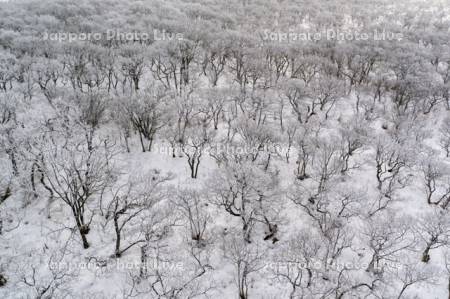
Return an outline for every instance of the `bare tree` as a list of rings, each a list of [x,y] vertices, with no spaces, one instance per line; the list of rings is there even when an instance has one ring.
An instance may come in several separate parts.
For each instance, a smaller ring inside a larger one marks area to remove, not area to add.
[[[310,88],[310,96],[316,98],[319,105],[319,109],[325,113],[325,119],[328,119],[329,114],[336,104],[339,99],[344,96],[343,82],[336,78],[331,76],[323,76],[325,77],[315,78],[308,87]]]
[[[180,189],[177,191],[175,203],[181,211],[186,221],[188,222],[191,239],[195,241],[199,246],[204,246],[206,239],[206,232],[210,223],[212,219],[206,209],[207,204],[206,199],[204,195],[202,196],[203,192],[192,189]]]
[[[19,128],[19,123],[17,119],[17,115],[16,110],[19,103],[16,97],[13,93],[7,92],[9,93],[2,93],[0,96],[0,130],[1,134],[0,141],[0,147],[1,151],[6,153],[11,163],[12,169],[15,176],[19,176],[19,163],[18,159],[19,153],[19,140],[17,140],[17,132]]]
[[[290,287],[289,298],[300,298],[313,295],[320,283],[317,279],[319,271],[323,270],[322,259],[324,252],[320,237],[315,235],[314,232],[301,230],[297,235],[286,243],[284,247],[278,252],[274,258],[273,265],[269,268],[273,274],[280,282],[287,283]]]
[[[349,122],[342,124],[342,127],[340,131],[341,149],[340,159],[344,162],[340,173],[344,173],[351,169],[359,167],[356,165],[350,166],[350,158],[354,157],[357,152],[361,150],[365,142],[367,135],[366,129],[364,127],[364,123],[357,119],[354,123]]]
[[[327,294],[333,294],[337,298],[343,299],[347,296],[351,296],[364,297],[374,295],[375,291],[379,284],[380,280],[378,277],[366,279],[357,277],[353,277],[356,273],[355,269],[345,266],[339,267],[334,271],[335,279],[334,285],[331,285],[328,292],[321,292]]]
[[[366,271],[369,272],[381,274],[384,270],[384,263],[395,262],[395,259],[406,250],[410,250],[415,243],[408,220],[403,218],[393,222],[391,214],[384,215],[380,214],[375,218],[369,218],[363,233],[367,238],[367,244],[372,251],[369,263]]]
[[[183,239],[182,249],[177,252],[173,251],[173,242],[170,248],[167,241],[170,227],[163,225],[164,230],[148,239],[148,243],[142,247],[141,256],[141,267],[138,275],[131,273],[132,283],[131,289],[127,291],[128,298],[138,296],[149,296],[161,298],[193,298],[207,295],[214,287],[214,283],[208,280],[211,267],[209,263],[209,259],[210,253],[203,248],[199,248],[194,244],[188,243],[186,247]],[[166,212],[165,217],[170,216]],[[146,234],[152,231],[146,230]],[[166,220],[165,224],[170,224]]]
[[[62,80],[63,74],[63,65],[56,59],[51,59],[48,58],[44,59],[38,59],[33,66],[33,71],[34,79],[37,84],[42,92],[51,105],[54,98],[58,95],[57,88],[58,81]]]
[[[144,72],[145,63],[146,49],[143,45],[135,44],[123,44],[120,48],[119,62],[121,65],[121,70],[124,78],[123,88],[125,88],[127,81],[134,91],[138,91],[140,88],[140,82]]]
[[[231,100],[231,96],[236,92],[232,89],[220,88],[214,87],[216,88],[207,89],[201,96],[205,99],[206,103],[199,109],[210,114],[213,122],[214,129],[217,130],[221,119],[223,116],[227,103]]]
[[[117,99],[114,103],[114,105],[112,111],[112,117],[120,132],[121,137],[122,137],[125,144],[126,151],[129,153],[131,152],[130,143],[130,139],[132,135],[133,129],[133,124],[131,120],[129,115],[127,113],[123,113],[123,105],[120,98],[115,98]]]
[[[441,126],[440,131],[441,135],[440,139],[440,143],[443,150],[445,151],[447,159],[449,156],[450,158],[450,117],[446,117],[448,118],[445,118]]]
[[[59,247],[53,248],[44,248],[39,251],[39,258],[37,261],[33,259],[33,255],[19,262],[19,277],[18,284],[26,286],[30,291],[29,295],[39,299],[61,297],[66,297],[71,295],[71,291],[66,287],[69,283],[78,277],[79,273],[79,269],[70,267],[67,261],[69,257],[66,243]]]
[[[430,251],[437,248],[441,247],[446,246],[450,243],[450,221],[446,211],[438,210],[434,210],[433,212],[425,214],[421,216],[415,229],[420,238],[425,244],[425,248],[422,254],[421,262],[428,263],[430,259]]]
[[[83,129],[89,151],[93,150],[93,143],[96,136],[95,135],[100,126],[104,122],[106,111],[106,95],[98,92],[93,92],[91,91],[86,94],[77,92],[70,98],[66,101],[60,102],[57,104],[61,114],[66,115],[63,117],[72,117],[76,124],[80,126]]]
[[[222,208],[231,215],[241,219],[243,236],[244,240],[249,243],[251,242],[251,234],[255,224],[262,223],[268,227],[269,231],[269,235],[275,233],[280,206],[274,204],[278,201],[278,182],[276,174],[266,172],[248,162],[240,164],[230,162],[223,170],[219,170],[210,180],[211,199],[212,203]]]
[[[53,266],[50,262],[47,266],[51,273],[49,278],[47,278],[41,273],[37,273],[39,272],[35,265],[30,266],[31,269],[28,269],[29,274],[25,274],[22,279],[22,283],[34,290],[35,296],[36,299],[51,298],[59,296],[68,296],[64,290],[64,284],[68,283],[70,279],[73,279],[73,275],[66,272],[65,269],[59,269],[58,266]]]
[[[190,121],[190,125],[186,128],[184,140],[180,142],[181,148],[188,161],[188,163],[190,170],[191,178],[197,178],[199,166],[206,147],[212,140],[215,134],[216,133],[209,129],[209,124],[211,120],[210,115],[200,112],[195,115],[195,117]]]
[[[293,80],[287,82],[286,87],[284,87],[284,93],[288,100],[291,106],[292,110],[297,116],[297,120],[301,123],[307,123],[310,119],[312,117],[317,114],[317,111],[320,105],[319,100],[311,97],[308,92],[305,85],[300,81],[296,79],[291,79]]]
[[[287,127],[285,132],[286,132],[287,150],[286,148],[285,154],[286,162],[289,163],[292,148],[294,145],[296,139],[297,141],[298,130],[299,132],[297,122],[290,122],[292,123],[288,123]]]
[[[327,139],[320,137],[313,139],[314,149],[314,153],[312,167],[312,176],[315,181],[317,181],[317,190],[316,194],[318,195],[327,189],[327,184],[333,176],[337,175],[342,168],[342,161],[339,155],[339,144],[337,138],[333,136],[333,137]]]
[[[210,85],[216,87],[222,73],[224,72],[227,61],[230,55],[229,50],[230,52],[229,46],[224,39],[215,39],[208,44],[205,50],[202,65],[202,71],[204,75],[208,78]]]
[[[420,168],[423,180],[423,184],[426,195],[427,203],[430,205],[441,205],[445,209],[449,205],[450,201],[450,177],[448,176],[449,170],[436,159],[434,158],[437,153],[431,153],[425,156],[421,163]]]
[[[173,177],[170,175],[161,175],[159,170],[154,170],[142,176],[131,178],[126,184],[119,187],[112,191],[112,199],[108,205],[107,212],[105,216],[106,220],[113,219],[114,227],[116,236],[115,247],[115,257],[119,258],[128,250],[138,244],[146,241],[143,237],[131,242],[122,248],[122,242],[125,237],[124,227],[132,226],[134,222],[138,221],[141,216],[146,217],[148,213],[152,213],[152,209],[160,203],[164,199],[162,187],[164,183]]]
[[[449,299],[450,299],[450,255],[447,253],[445,256],[445,266],[448,277],[448,285],[447,290],[448,288],[448,293]]]
[[[232,232],[225,241],[224,247],[225,253],[224,251],[225,257],[235,266],[235,279],[238,289],[238,295],[240,299],[245,299],[249,298],[249,288],[251,284],[251,276],[262,269],[264,265],[263,266],[262,260],[265,254],[257,245],[255,246],[250,245],[240,238],[236,238]]]
[[[88,248],[89,244],[86,237],[90,230],[89,226],[93,216],[92,211],[90,216],[86,215],[86,210],[89,206],[89,202],[98,194],[111,182],[111,172],[110,165],[111,153],[104,152],[104,148],[101,143],[88,145],[86,141],[68,140],[63,145],[48,143],[49,148],[43,151],[42,170],[44,172],[46,185],[53,191],[55,198],[62,200],[70,209],[74,218],[78,230],[83,243],[83,248]]]
[[[407,166],[409,152],[407,148],[388,140],[384,141],[379,138],[375,146],[376,146],[375,150],[376,176],[378,184],[377,187],[380,192],[377,200],[375,200],[370,210],[369,215],[371,216],[378,212],[387,208],[392,202],[396,200],[395,196],[397,191],[406,187],[409,182],[409,176],[405,173],[405,169]]]
[[[0,70],[0,90],[5,92],[10,89],[12,89],[12,82],[13,82],[15,78],[16,64],[18,63],[17,58],[11,51],[2,51],[2,53],[0,57],[0,61],[2,62],[2,67]]]
[[[297,166],[295,172],[297,179],[302,180],[309,178],[310,176],[311,169],[307,170],[311,167],[314,155],[314,149],[313,140],[317,135],[320,127],[314,129],[314,125],[306,125],[299,128],[299,132],[296,141],[297,158],[296,162]]]
[[[406,263],[394,271],[394,275],[400,283],[400,290],[398,294],[397,299],[403,298],[406,291],[409,288],[413,285],[421,284],[425,283],[429,283],[433,284],[435,280],[436,276],[435,272],[432,270],[423,268],[416,264]]]
[[[143,153],[146,151],[151,151],[154,139],[157,132],[165,125],[167,120],[165,113],[167,106],[164,101],[166,95],[164,91],[154,86],[147,90],[134,94],[131,99],[127,97],[122,99],[123,110],[128,116],[132,124],[134,129],[138,132]],[[145,138],[149,144],[145,145],[144,143]]]
[[[232,144],[238,148],[242,148],[243,152],[240,158],[248,160],[253,163],[263,165],[266,170],[270,167],[270,163],[272,158],[272,153],[275,152],[275,147],[278,139],[270,126],[259,123],[251,119],[243,118],[245,119],[238,119],[234,128],[236,134],[235,136],[237,141]]]
[[[170,116],[170,120],[167,127],[165,129],[165,136],[170,144],[172,148],[172,157],[175,158],[177,149],[181,150],[181,146],[185,141],[186,135],[186,131],[189,127],[191,125],[191,121],[194,115],[198,112],[197,107],[196,100],[198,100],[193,93],[193,90],[188,92],[181,95],[178,95],[173,98],[170,104],[171,106],[169,116]],[[182,157],[182,154],[179,155]]]

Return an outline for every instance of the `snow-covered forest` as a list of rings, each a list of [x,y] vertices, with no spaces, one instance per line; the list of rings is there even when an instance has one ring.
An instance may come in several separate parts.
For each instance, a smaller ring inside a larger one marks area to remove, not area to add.
[[[0,298],[240,298],[368,299],[450,298],[450,2],[446,0],[312,0],[12,0],[0,3]]]

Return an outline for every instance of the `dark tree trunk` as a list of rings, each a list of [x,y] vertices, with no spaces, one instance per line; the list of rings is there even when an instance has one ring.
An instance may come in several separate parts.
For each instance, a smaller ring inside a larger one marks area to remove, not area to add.
[[[115,250],[115,255],[117,258],[121,257],[121,252],[120,248],[121,242],[121,232],[119,227],[118,218],[117,216],[114,216],[114,223],[116,235]]]
[[[142,149],[143,152],[146,152],[146,150],[143,140],[142,134],[139,132],[139,136]]]
[[[89,248],[90,245],[89,244],[86,237],[85,233],[81,232],[80,232],[83,244],[83,248],[85,249]]]
[[[450,277],[449,275],[448,282],[448,299],[450,299]]]
[[[2,286],[6,285],[7,281],[5,277],[4,278],[3,274],[0,274],[0,287],[4,287]]]
[[[89,246],[90,246],[86,236],[89,232],[89,226],[84,223],[84,217],[81,215],[77,215],[77,213],[75,211],[74,214],[76,221],[77,227],[79,231],[81,239],[82,239],[83,247],[85,249],[89,248]]]
[[[17,162],[14,151],[12,150],[7,150],[6,152],[10,158],[11,164],[12,164],[13,172],[14,176],[18,176],[19,174],[18,165],[17,167]]]
[[[431,248],[431,245],[427,245],[427,246],[422,255],[422,257],[421,261],[425,263],[428,263],[430,259],[430,255],[429,252]]]
[[[35,175],[37,164],[35,163],[33,163],[31,170],[30,177],[31,185],[33,193],[33,195],[35,199],[38,198],[38,194],[36,190]]]

